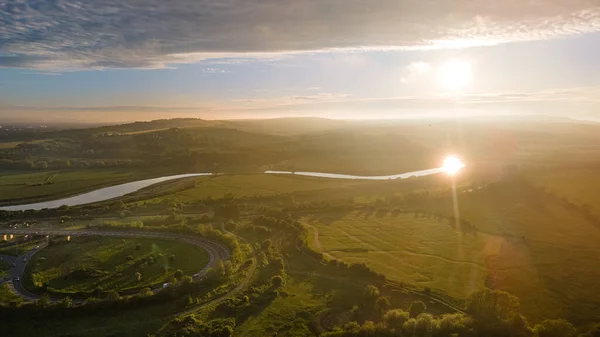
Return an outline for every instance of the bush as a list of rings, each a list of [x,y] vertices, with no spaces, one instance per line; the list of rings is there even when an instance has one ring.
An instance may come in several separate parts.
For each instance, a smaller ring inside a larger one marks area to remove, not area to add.
[[[284,279],[283,277],[279,275],[276,275],[272,277],[271,282],[273,286],[273,287],[278,288],[284,285]]]
[[[405,322],[409,320],[410,317],[408,312],[404,311],[400,309],[394,309],[386,312],[383,318],[384,323],[387,328],[394,329],[397,331],[401,330]]]
[[[411,318],[415,318],[421,314],[426,312],[427,307],[425,303],[421,301],[413,301],[410,305],[408,310]]]
[[[379,297],[380,293],[379,289],[376,286],[372,285],[368,285],[364,288],[363,293],[363,301],[366,305],[370,305],[370,306],[374,305]]]
[[[534,327],[534,332],[537,337],[574,337],[578,335],[573,325],[569,322],[563,319],[558,319],[556,320],[545,320],[539,324]]]

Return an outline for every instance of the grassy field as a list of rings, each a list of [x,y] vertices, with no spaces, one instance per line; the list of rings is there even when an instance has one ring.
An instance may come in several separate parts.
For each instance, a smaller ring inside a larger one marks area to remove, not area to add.
[[[231,195],[236,197],[269,196],[297,192],[327,190],[333,188],[364,185],[368,183],[364,181],[340,180],[284,175],[274,175],[257,174],[253,175],[226,175],[214,177],[207,177],[195,178],[195,184],[189,186],[189,188],[168,195],[168,198],[182,202],[191,202],[210,198],[217,199],[222,198],[227,195]],[[164,192],[176,184],[182,184],[179,182],[174,182],[170,184],[164,184],[161,188]],[[161,202],[165,197],[159,197],[145,201],[148,202]],[[161,192],[160,190],[150,191],[155,194]],[[148,190],[139,193],[148,194]]]
[[[236,330],[236,336],[306,336],[310,334],[306,321],[311,321],[319,310],[325,308],[325,302],[323,297],[314,292],[314,284],[295,279],[291,279],[284,289],[289,295],[284,297],[278,297],[267,307],[251,316],[241,325]]]
[[[592,267],[600,251],[600,231],[596,224],[591,223],[574,210],[569,209],[556,198],[551,197],[538,190],[515,183],[509,183],[492,189],[458,194],[458,207],[461,218],[467,220],[477,228],[477,235],[461,233],[460,229],[451,228],[447,220],[439,221],[430,215],[438,213],[448,216],[454,215],[452,198],[426,198],[402,204],[402,208],[421,210],[430,217],[416,217],[412,214],[387,212],[367,214],[356,211],[348,213],[319,213],[304,218],[305,223],[311,226],[310,243],[313,248],[331,256],[350,262],[362,262],[394,279],[440,290],[459,298],[483,286],[507,291],[522,299],[524,313],[533,321],[550,317],[563,317],[577,323],[600,320],[600,304],[593,299],[600,297],[600,289],[595,285],[600,278],[600,270]]]
[[[19,141],[15,141],[17,142],[0,142],[0,149],[11,149],[16,147],[23,142]]]
[[[535,184],[543,187],[560,197],[564,197],[572,203],[580,206],[589,205],[591,209],[596,215],[600,215],[600,177],[597,173],[597,170],[585,169],[572,169],[568,170],[560,170],[543,173],[530,178]]]
[[[31,263],[31,280],[37,286],[47,283],[49,289],[67,293],[92,291],[99,287],[108,290],[123,290],[148,286],[165,281],[172,277],[176,269],[181,269],[185,275],[191,275],[202,269],[208,261],[208,253],[199,247],[166,240],[142,239],[124,239],[100,237],[89,237],[87,238],[74,238],[70,241],[63,240],[41,251],[35,255]],[[139,281],[137,272],[141,275]]]
[[[499,238],[489,235],[466,235],[461,233],[459,229],[452,228],[447,223],[425,218],[416,218],[414,213],[382,214],[372,214],[357,211],[345,214],[336,214],[330,213],[319,216],[307,217],[304,220],[311,230],[309,241],[311,247],[334,258],[354,263],[366,263],[376,271],[384,274],[392,279],[417,284],[421,286],[444,290],[453,297],[464,298],[470,293],[484,286],[486,275],[486,257],[497,253],[499,246]]]
[[[0,172],[0,205],[4,205],[26,203],[55,199],[66,196],[79,194],[91,190],[107,186],[151,177],[152,173],[144,170],[122,169],[91,169],[87,170],[30,172],[25,173],[21,172],[9,171]]]

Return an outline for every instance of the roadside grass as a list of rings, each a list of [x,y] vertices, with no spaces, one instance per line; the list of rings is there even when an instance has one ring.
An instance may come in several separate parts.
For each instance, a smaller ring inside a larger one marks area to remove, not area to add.
[[[1,284],[0,285],[0,305],[10,305],[11,301],[12,302],[20,303],[24,301],[21,297],[13,293],[9,288],[7,283],[3,283]],[[2,323],[4,326],[4,319]]]
[[[22,237],[15,237],[6,241],[0,241],[0,254],[3,254],[13,256],[19,256],[28,251],[32,249],[36,246],[41,244],[43,240],[42,239],[30,240],[26,240]],[[7,238],[9,237],[7,234]]]
[[[8,275],[8,271],[11,267],[9,263],[3,260],[0,260],[0,278],[2,278]]]
[[[89,169],[87,170],[52,171],[36,172],[26,172],[4,171],[0,172],[0,205],[4,205],[37,202],[47,200],[52,200],[68,196],[82,193],[99,188],[135,180],[153,177],[152,171],[143,170],[125,169]]]
[[[100,287],[104,290],[115,290],[120,291],[151,286],[170,280],[177,269],[181,269],[185,275],[191,275],[202,269],[208,262],[208,253],[200,247],[169,240],[141,239],[127,239],[100,237],[86,237],[84,238],[73,238],[69,241],[62,240],[42,250],[34,256],[31,262],[28,266],[29,272],[24,278],[24,284],[31,282],[38,287],[47,284],[48,288],[62,293],[90,292]],[[136,278],[138,271],[141,275],[140,281]]]

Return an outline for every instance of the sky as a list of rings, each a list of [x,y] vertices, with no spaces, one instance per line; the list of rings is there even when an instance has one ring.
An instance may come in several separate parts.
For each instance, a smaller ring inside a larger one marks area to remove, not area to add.
[[[600,121],[600,0],[211,0],[0,0],[0,121],[41,121],[119,122],[179,117],[218,119],[272,118],[293,116],[360,119],[474,116],[504,114],[540,114]]]

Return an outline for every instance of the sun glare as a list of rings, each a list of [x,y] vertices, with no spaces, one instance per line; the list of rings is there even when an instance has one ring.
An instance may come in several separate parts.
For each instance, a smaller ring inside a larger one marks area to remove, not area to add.
[[[460,159],[454,156],[449,156],[445,158],[442,166],[442,170],[446,173],[450,175],[454,175],[460,171],[465,165]]]
[[[456,60],[446,63],[448,64],[444,65],[440,71],[440,82],[445,88],[453,90],[458,90],[463,88],[467,86],[471,82],[472,78],[472,71],[470,62]]]

